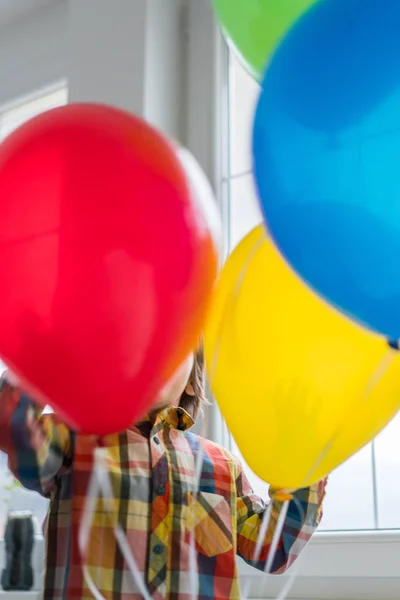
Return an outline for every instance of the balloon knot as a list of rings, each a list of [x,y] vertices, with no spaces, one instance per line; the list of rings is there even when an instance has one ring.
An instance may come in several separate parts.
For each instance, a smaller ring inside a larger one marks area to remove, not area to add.
[[[388,343],[389,347],[395,350],[399,351],[400,349],[400,341],[398,340],[388,340]]]
[[[293,499],[293,495],[289,492],[284,490],[279,490],[274,493],[274,499],[278,501],[279,502],[287,502],[292,500]]]

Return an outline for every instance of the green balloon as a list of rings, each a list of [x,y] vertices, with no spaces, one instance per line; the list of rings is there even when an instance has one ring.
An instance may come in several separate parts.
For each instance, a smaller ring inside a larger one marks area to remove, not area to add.
[[[315,4],[319,0],[213,0],[215,10],[225,35],[232,43],[247,68],[257,80],[260,80],[269,57],[281,39],[292,25],[311,5]]]

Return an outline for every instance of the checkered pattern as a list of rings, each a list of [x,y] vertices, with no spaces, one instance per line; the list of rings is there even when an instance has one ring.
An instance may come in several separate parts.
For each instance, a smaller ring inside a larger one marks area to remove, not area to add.
[[[188,431],[193,422],[182,408],[160,412],[155,423],[144,422],[118,435],[108,436],[102,440],[108,452],[109,470],[115,498],[115,513],[107,514],[102,501],[98,500],[93,518],[85,562],[96,585],[107,600],[141,599],[114,538],[112,524],[118,521],[125,532],[136,562],[153,599],[191,600],[191,586],[189,548],[192,535],[196,544],[200,600],[238,599],[240,595],[236,565],[236,553],[251,563],[265,506],[262,500],[254,495],[237,459],[224,449],[205,439],[199,491],[196,495],[196,460],[201,450],[201,439]],[[47,564],[44,600],[91,600],[92,596],[85,583],[77,540],[97,439],[72,433],[52,415],[40,416],[29,399],[3,382],[0,395],[0,448],[9,454],[10,467],[25,486],[51,498],[51,507],[46,525],[47,539]],[[281,572],[289,566],[309,540],[320,519],[323,484],[296,492],[296,502],[291,502],[273,565],[273,572]],[[261,570],[265,567],[281,504],[275,502],[260,558],[255,566]]]

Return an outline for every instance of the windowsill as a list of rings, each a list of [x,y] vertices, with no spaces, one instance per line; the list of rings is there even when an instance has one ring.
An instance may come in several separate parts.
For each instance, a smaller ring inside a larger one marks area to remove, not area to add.
[[[291,592],[288,597],[292,600],[397,600],[400,596],[400,571],[399,567],[400,545],[400,530],[387,531],[325,532],[317,533],[307,548],[289,573],[292,574],[294,569],[296,577]],[[275,598],[287,580],[288,576],[277,577],[271,576],[267,577],[241,562],[239,570],[242,580],[248,578],[251,583],[250,598]]]
[[[27,592],[16,591],[16,592],[0,590],[0,596],[1,600],[41,600],[43,595],[42,592],[35,591]]]
[[[386,531],[322,532],[316,534],[288,575],[296,575],[292,589],[287,597],[291,600],[398,600],[400,596],[400,571],[399,567],[400,545],[400,530]],[[276,598],[289,576],[266,576],[240,561],[239,571],[242,582],[246,580],[251,582],[250,598],[254,600]],[[0,590],[0,600],[39,600],[42,596],[41,591],[23,592],[5,592]],[[35,572],[38,576],[43,559],[42,536],[36,536]]]
[[[320,544],[351,543],[359,543],[362,541],[363,543],[400,542],[400,529],[386,530],[361,530],[327,531],[320,531],[315,534],[311,544]]]

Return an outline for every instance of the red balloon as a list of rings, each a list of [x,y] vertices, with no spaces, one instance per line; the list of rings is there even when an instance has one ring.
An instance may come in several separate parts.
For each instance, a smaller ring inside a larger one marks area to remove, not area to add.
[[[157,393],[196,344],[203,325],[217,271],[217,253],[206,215],[200,208],[175,147],[160,133],[140,119],[118,109],[96,104],[71,104],[40,115],[18,129],[0,145],[0,270],[2,278],[2,293],[0,297],[0,355],[42,404],[49,403],[76,430],[92,434],[103,435],[125,429],[144,413]]]

